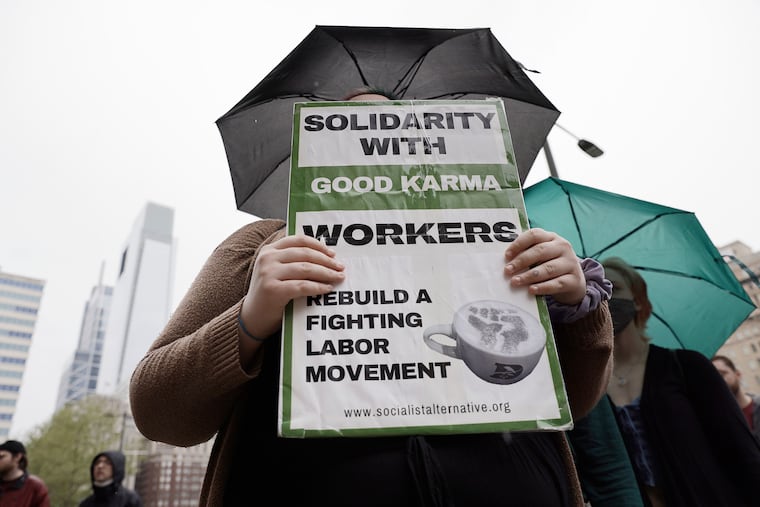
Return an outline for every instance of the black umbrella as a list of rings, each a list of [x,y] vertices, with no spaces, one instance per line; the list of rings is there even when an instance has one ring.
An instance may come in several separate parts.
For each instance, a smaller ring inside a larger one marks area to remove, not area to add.
[[[512,59],[488,28],[467,29],[392,28],[384,27],[316,26],[312,32],[273,70],[233,108],[217,120],[227,155],[238,209],[265,218],[286,216],[294,102],[340,100],[349,92],[363,86],[386,90],[405,100],[418,99],[448,100],[502,97],[508,118],[520,179],[524,181],[559,112],[530,80],[519,63]]]

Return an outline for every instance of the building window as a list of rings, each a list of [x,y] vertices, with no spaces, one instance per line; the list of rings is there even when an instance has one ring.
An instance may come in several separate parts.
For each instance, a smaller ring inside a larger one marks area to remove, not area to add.
[[[127,250],[125,249],[122,255],[121,264],[119,272],[119,276],[121,276],[124,272],[126,264],[127,254]]]

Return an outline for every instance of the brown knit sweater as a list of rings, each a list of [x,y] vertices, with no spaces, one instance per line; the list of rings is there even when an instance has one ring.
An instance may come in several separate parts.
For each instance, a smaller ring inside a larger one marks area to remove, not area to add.
[[[262,354],[258,354],[258,362],[248,373],[242,369],[238,357],[237,316],[249,283],[256,254],[261,245],[273,240],[273,235],[285,226],[281,220],[261,220],[240,228],[220,244],[210,256],[163,331],[134,371],[130,388],[131,406],[137,427],[147,438],[177,446],[194,446],[217,436],[209,461],[199,506],[221,506],[241,420],[239,402],[248,382],[259,374]],[[603,303],[597,310],[575,323],[553,326],[572,414],[576,419],[589,412],[605,391],[611,363],[612,331],[607,304]],[[578,478],[564,433],[556,432],[556,442],[564,457],[577,506],[583,505]]]

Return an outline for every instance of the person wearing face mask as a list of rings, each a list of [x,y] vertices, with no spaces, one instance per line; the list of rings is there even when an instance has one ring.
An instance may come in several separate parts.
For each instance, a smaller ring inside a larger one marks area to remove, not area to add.
[[[613,283],[613,293],[609,305],[614,327],[614,366],[607,392],[613,403],[616,418],[647,505],[655,507],[704,506],[744,506],[757,505],[757,486],[760,482],[760,446],[749,431],[743,415],[726,384],[709,359],[696,351],[667,349],[653,344],[645,329],[652,310],[644,278],[623,259],[612,257],[602,261],[606,278]]]

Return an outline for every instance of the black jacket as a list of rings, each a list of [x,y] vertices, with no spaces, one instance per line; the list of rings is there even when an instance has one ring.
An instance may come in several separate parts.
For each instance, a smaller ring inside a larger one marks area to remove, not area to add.
[[[79,507],[91,507],[95,506],[118,507],[142,507],[142,503],[140,498],[137,493],[122,486],[125,474],[125,457],[123,453],[119,451],[112,450],[99,453],[93,458],[90,469],[91,480],[93,483],[93,494],[84,499],[79,505]],[[96,461],[100,456],[105,456],[112,462],[114,478],[111,484],[101,487],[94,484],[93,470]]]
[[[757,488],[760,483],[760,446],[751,433],[735,399],[720,375],[708,359],[696,351],[686,350],[674,351],[651,345],[640,404],[645,427],[655,458],[660,464],[659,484],[663,487],[667,505],[675,507],[719,506],[734,507],[757,505]]]

